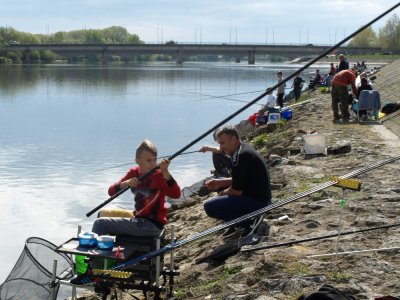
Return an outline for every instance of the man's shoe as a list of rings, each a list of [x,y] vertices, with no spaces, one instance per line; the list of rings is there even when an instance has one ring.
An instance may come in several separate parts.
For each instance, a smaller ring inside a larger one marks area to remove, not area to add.
[[[350,122],[350,118],[348,116],[347,118],[343,118],[342,121],[344,123],[349,123]]]
[[[223,232],[222,236],[224,237],[228,237],[232,236],[237,233],[240,229],[239,229],[234,226],[232,226],[228,228]]]

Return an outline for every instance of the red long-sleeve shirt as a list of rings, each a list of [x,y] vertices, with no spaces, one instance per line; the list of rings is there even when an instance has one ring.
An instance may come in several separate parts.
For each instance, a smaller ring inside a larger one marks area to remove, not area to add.
[[[351,85],[353,93],[355,96],[357,93],[357,89],[355,85],[356,76],[354,72],[351,70],[343,70],[341,71],[335,75],[332,81],[332,85],[342,86],[346,86]]]
[[[180,187],[172,177],[170,180],[166,181],[160,170],[157,170],[142,180],[141,181],[134,191],[135,197],[135,217],[138,217],[152,219],[161,224],[167,224],[167,210],[165,196],[167,196],[175,199],[180,197],[181,193]],[[109,187],[108,192],[111,197],[120,190],[120,184],[124,181],[135,177],[139,177],[144,174],[139,173],[139,167],[136,166],[130,169],[126,175],[120,180]]]

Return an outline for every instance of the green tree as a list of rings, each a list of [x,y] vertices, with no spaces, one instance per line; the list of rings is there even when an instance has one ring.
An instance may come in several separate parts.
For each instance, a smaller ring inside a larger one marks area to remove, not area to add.
[[[67,36],[66,32],[60,31],[55,33],[49,38],[49,42],[52,43],[63,43],[67,40]]]
[[[126,42],[130,44],[144,44],[144,42],[140,40],[139,36],[136,34],[129,34],[129,35]]]
[[[384,27],[379,30],[379,42],[382,48],[387,50],[399,52],[400,50],[400,22],[399,17],[395,13],[387,22]]]
[[[373,47],[377,45],[378,43],[377,36],[376,34],[370,26],[358,34],[349,42],[349,46],[358,47]]]
[[[118,26],[111,26],[113,27],[106,28],[102,30],[102,32],[104,39],[106,43],[119,43],[121,44],[126,43],[129,34],[125,28]]]
[[[10,59],[14,64],[20,64],[24,61],[22,59],[23,57],[23,53],[19,51],[12,51],[7,53],[6,58]]]
[[[40,63],[40,52],[38,50],[35,50],[31,51],[29,56],[30,62],[31,63]]]
[[[85,43],[92,44],[101,44],[105,43],[105,40],[100,30],[95,30],[91,29],[93,30],[87,30],[85,33]]]
[[[57,58],[57,55],[51,51],[47,50],[45,50],[40,52],[40,56],[41,62],[46,63],[50,63],[54,62]]]

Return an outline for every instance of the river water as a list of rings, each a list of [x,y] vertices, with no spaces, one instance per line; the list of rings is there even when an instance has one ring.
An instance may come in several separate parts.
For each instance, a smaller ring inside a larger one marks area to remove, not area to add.
[[[160,156],[173,154],[244,105],[243,101],[251,101],[264,91],[266,87],[276,83],[276,70],[283,70],[284,74],[291,74],[300,65],[270,64],[253,65],[228,63],[186,63],[179,65],[172,63],[147,63],[134,65],[60,65],[0,66],[0,220],[1,236],[0,259],[0,283],[4,281],[21,253],[26,239],[32,236],[38,236],[58,245],[76,235],[77,226],[81,224],[84,230],[90,230],[95,214],[88,219],[85,214],[108,198],[107,191],[108,186],[123,176],[130,166],[112,167],[132,162],[136,146],[146,137],[157,144]],[[170,170],[182,188],[210,175],[212,167],[210,154],[193,153],[176,157],[171,163]],[[228,123],[235,124],[257,111],[260,106],[256,104]],[[128,192],[112,203],[128,208],[132,200]],[[213,137],[209,136],[187,151],[198,150],[203,144],[213,144]],[[227,95],[233,100],[219,99],[204,95],[218,96]],[[313,70],[307,70],[302,77],[308,80],[308,74]]]

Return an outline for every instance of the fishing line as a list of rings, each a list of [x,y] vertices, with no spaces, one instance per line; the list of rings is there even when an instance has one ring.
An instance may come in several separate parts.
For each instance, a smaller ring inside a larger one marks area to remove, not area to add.
[[[186,93],[198,95],[208,97],[206,98],[205,98],[197,100],[193,100],[184,102],[184,103],[188,103],[204,101],[208,100],[217,99],[228,100],[232,101],[245,103],[249,103],[248,101],[236,99],[230,98],[223,96],[215,96],[207,94],[205,94],[194,92],[190,92],[186,91]],[[256,104],[261,105],[263,104],[258,104],[258,103]]]
[[[129,162],[131,163],[126,163],[110,167],[106,168],[98,169],[93,171],[93,172],[97,172],[101,171],[108,170],[120,167],[129,165],[136,164],[136,162]],[[190,154],[199,152],[201,151],[195,150],[197,151],[193,151],[185,152],[179,155],[181,155]],[[157,157],[157,159],[161,159],[168,158],[170,155],[166,156]]]
[[[342,40],[333,46],[326,50],[321,54],[290,75],[267,90],[247,104],[218,123],[191,142],[179,150],[168,158],[170,161],[181,154],[186,150],[223,125],[227,122],[235,117],[257,102],[268,94],[272,89],[272,91],[284,84],[296,76],[296,74],[300,73],[318,61],[322,58],[331,53],[353,37],[364,30],[396,8],[400,6],[400,2],[395,5],[383,13]],[[85,215],[88,217],[96,211],[110,202],[129,189],[129,187],[121,190],[117,193],[89,212]],[[160,166],[156,166],[138,178],[139,181],[153,173]]]

